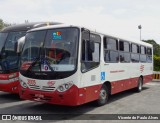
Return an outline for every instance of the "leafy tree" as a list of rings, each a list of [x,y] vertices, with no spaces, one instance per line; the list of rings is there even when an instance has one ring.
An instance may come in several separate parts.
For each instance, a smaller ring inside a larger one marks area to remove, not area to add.
[[[6,23],[2,21],[4,20],[0,19],[0,30],[1,30],[5,27],[11,26],[13,24]]]
[[[155,55],[154,56],[154,71],[160,71],[160,57],[159,57]]]

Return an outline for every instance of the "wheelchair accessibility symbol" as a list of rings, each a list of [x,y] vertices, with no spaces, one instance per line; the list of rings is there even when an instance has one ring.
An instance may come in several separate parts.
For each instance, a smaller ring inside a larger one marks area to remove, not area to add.
[[[106,77],[105,73],[106,72],[101,72],[101,81],[105,80],[105,75]]]

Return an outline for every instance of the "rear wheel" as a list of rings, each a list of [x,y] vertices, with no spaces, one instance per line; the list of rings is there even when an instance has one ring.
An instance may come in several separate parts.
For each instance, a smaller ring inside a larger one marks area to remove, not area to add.
[[[98,100],[96,100],[96,105],[100,106],[105,105],[108,101],[109,94],[108,91],[109,93],[107,86],[103,85],[100,91]]]
[[[143,81],[141,77],[140,77],[138,81],[138,86],[136,87],[136,91],[139,92],[141,92],[142,91]]]

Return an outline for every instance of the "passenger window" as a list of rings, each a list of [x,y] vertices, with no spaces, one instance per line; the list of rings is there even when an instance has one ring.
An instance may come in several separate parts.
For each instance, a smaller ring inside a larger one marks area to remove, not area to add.
[[[141,46],[140,50],[141,48],[141,54],[146,54],[146,47],[142,46]]]
[[[147,61],[148,63],[152,63],[152,49],[151,48],[147,48]]]
[[[145,63],[147,59],[146,52],[146,47],[142,46],[140,46],[140,54],[141,52],[140,57],[140,62]]]
[[[117,63],[119,60],[119,55],[118,51],[109,50],[105,50],[104,52],[105,56],[104,55],[105,62],[109,63],[113,62],[111,63]]]
[[[118,42],[117,44],[118,41],[116,39],[110,38],[105,38],[104,44],[104,48],[110,50],[108,49],[113,50],[118,50],[118,44],[117,46]]]
[[[139,46],[136,44],[132,44],[131,47],[132,45],[131,50],[132,48],[132,53],[139,53]]]
[[[129,63],[130,61],[130,46],[129,42],[123,41],[119,41],[119,45],[120,55],[119,53],[120,58],[120,62],[125,63]]]
[[[131,52],[132,50],[131,57],[131,61],[134,63],[138,63],[140,59],[139,52],[140,54],[140,50],[138,45],[136,44],[132,44],[131,47]]]
[[[118,40],[113,38],[108,37],[104,37],[103,41],[104,39],[103,43],[104,41],[104,61],[107,63],[117,63],[119,60],[118,45]]]

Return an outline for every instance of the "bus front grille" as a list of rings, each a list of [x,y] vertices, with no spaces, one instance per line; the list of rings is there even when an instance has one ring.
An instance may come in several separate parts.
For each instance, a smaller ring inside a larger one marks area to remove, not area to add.
[[[46,91],[54,91],[55,89],[55,87],[42,86],[42,87],[35,85],[29,85],[29,88],[33,90],[37,90]]]
[[[40,86],[34,85],[29,85],[29,88],[35,90],[40,90]]]
[[[42,86],[42,90],[45,91],[54,91],[55,89],[55,87]]]

